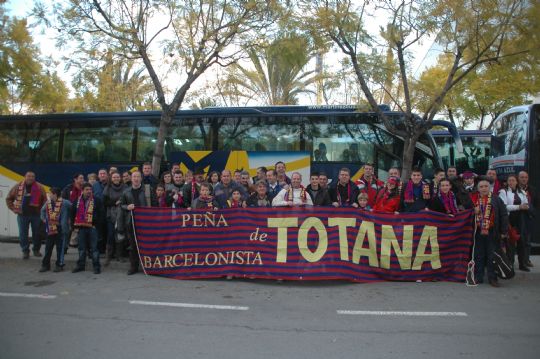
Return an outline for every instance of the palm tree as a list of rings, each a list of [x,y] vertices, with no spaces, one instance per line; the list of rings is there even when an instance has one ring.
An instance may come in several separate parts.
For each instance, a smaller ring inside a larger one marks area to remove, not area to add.
[[[246,50],[251,66],[244,66],[240,64],[233,65],[229,71],[227,81],[230,88],[236,89],[238,95],[259,98],[265,105],[292,105],[298,102],[297,95],[301,93],[316,93],[308,88],[312,84],[316,83],[320,76],[314,71],[302,71],[312,57],[309,41],[305,36],[294,34],[289,34],[278,38],[265,48],[251,48]]]

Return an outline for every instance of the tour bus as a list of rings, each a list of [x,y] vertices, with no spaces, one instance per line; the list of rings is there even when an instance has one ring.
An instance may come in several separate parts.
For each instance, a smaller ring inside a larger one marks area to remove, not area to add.
[[[459,130],[459,133],[464,151],[459,151],[456,147],[454,139],[450,132],[443,130],[432,130],[431,134],[437,146],[438,153],[444,167],[441,168],[447,169],[450,166],[455,166],[459,174],[471,169],[474,173],[484,175],[489,167],[489,163],[491,150],[491,139],[492,131],[488,130]]]
[[[540,168],[539,164],[540,156],[540,104],[534,104],[514,107],[503,113],[493,122],[493,134],[491,146],[491,155],[490,166],[496,170],[499,178],[505,179],[508,174],[517,174],[523,170],[527,171],[529,175],[529,182],[531,186],[538,191],[540,188]],[[540,245],[540,226],[536,219],[537,230],[533,231],[534,235],[533,241],[536,245]],[[536,218],[540,218],[540,208],[535,207],[535,214]]]
[[[390,167],[400,166],[403,150],[403,140],[387,131],[375,112],[361,112],[354,106],[275,106],[242,108],[207,108],[200,110],[179,110],[166,137],[162,171],[173,163],[180,163],[182,169],[202,168],[207,172],[225,168],[247,170],[253,176],[259,166],[273,167],[276,161],[286,162],[288,175],[293,171],[303,172],[303,183],[309,184],[309,171],[325,171],[329,178],[336,178],[340,168],[349,167],[353,178],[359,178],[362,164],[369,163],[374,165],[378,177],[385,181]],[[115,166],[121,171],[132,169],[151,159],[157,137],[160,111],[141,112],[44,114],[40,115],[0,116],[0,194],[4,199],[11,187],[20,180],[26,171],[34,171],[39,182],[47,186],[66,187],[75,173],[92,173],[103,167]],[[419,138],[413,164],[421,168],[426,177],[430,177],[434,168],[442,166],[433,139],[428,133]],[[18,235],[15,217],[7,214],[7,207],[2,204],[0,212],[0,235]],[[398,127],[402,123],[403,113],[389,111],[388,106],[380,106]],[[459,138],[453,124],[441,122],[437,125],[445,125]]]

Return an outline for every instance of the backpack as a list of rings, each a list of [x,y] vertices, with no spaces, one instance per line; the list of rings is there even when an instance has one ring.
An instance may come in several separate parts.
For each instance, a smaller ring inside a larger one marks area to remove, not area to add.
[[[514,269],[510,261],[507,256],[502,250],[503,249],[497,248],[494,253],[494,264],[496,273],[498,278],[505,279],[510,279],[514,277],[515,273]]]

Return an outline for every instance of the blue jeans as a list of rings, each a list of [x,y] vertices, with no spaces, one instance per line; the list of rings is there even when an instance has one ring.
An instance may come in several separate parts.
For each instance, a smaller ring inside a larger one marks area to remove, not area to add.
[[[98,237],[96,228],[92,227],[79,227],[78,240],[78,246],[79,258],[77,262],[77,267],[84,269],[86,261],[86,250],[88,243],[92,254],[93,269],[100,269],[99,255],[99,251],[97,246],[98,242]]]
[[[58,267],[64,267],[64,237],[62,233],[58,233],[56,234],[47,236],[45,254],[42,263],[42,267],[50,268],[50,263],[53,249],[56,245],[56,251],[57,259],[55,265]]]
[[[35,215],[29,216],[17,214],[17,220],[19,232],[20,245],[23,252],[29,252],[29,242],[28,238],[29,234],[29,226],[31,226],[32,234],[33,251],[39,251],[41,246],[41,242],[39,237],[40,217],[39,215]]]

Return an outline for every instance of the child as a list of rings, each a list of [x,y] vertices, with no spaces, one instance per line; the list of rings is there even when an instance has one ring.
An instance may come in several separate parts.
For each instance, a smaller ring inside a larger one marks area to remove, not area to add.
[[[63,270],[64,262],[64,247],[66,243],[63,236],[69,232],[69,226],[68,222],[70,215],[71,203],[61,197],[61,192],[60,188],[54,187],[50,189],[49,198],[41,209],[41,220],[45,223],[47,236],[45,254],[39,272],[45,272],[50,270],[50,263],[53,249],[56,244],[57,261],[56,262],[54,272],[59,272]]]
[[[205,182],[200,185],[199,196],[191,204],[191,206],[187,209],[217,209],[218,205],[214,198],[210,195],[211,191],[211,185]]]
[[[367,211],[371,211],[371,206],[369,206],[368,201],[369,201],[369,197],[368,193],[364,192],[363,192],[358,195],[358,197],[359,209],[362,210]]]
[[[95,173],[89,173],[87,176],[88,180],[88,184],[89,182],[93,187],[93,184],[97,182],[97,174]]]
[[[227,201],[227,207],[230,208],[239,208],[246,207],[246,203],[241,199],[241,193],[239,189],[234,189],[231,194],[231,198]]]

